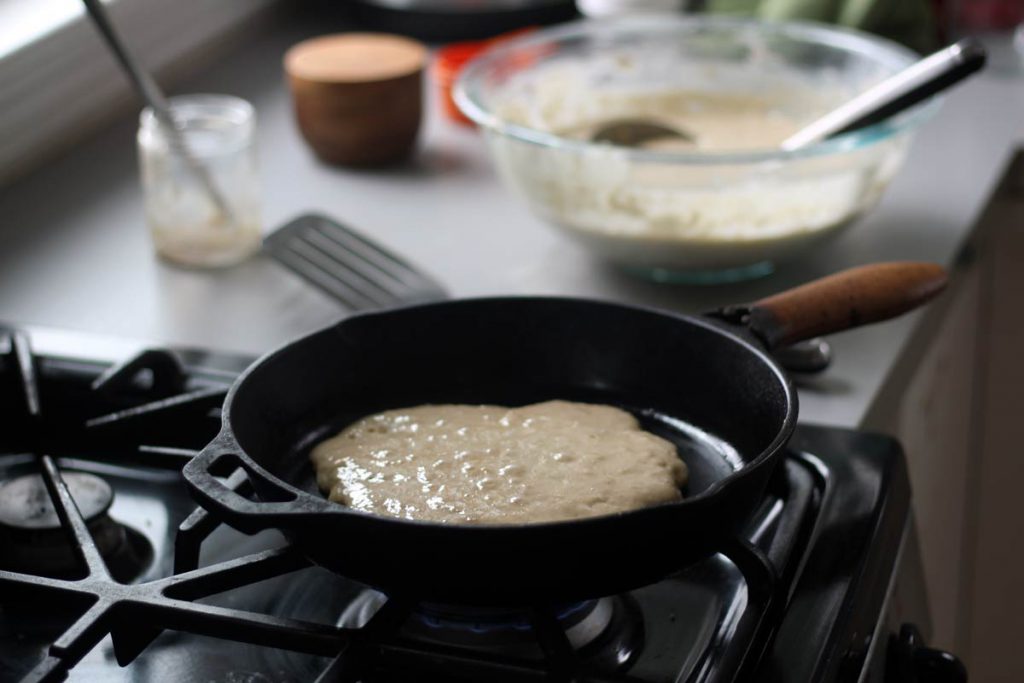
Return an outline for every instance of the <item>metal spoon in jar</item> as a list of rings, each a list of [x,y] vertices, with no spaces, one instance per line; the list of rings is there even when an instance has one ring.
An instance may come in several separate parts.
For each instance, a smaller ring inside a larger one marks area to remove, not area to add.
[[[153,111],[173,153],[179,156],[206,194],[215,210],[230,223],[234,221],[231,208],[209,174],[208,170],[190,150],[182,132],[173,118],[168,101],[153,78],[133,57],[115,30],[100,0],[82,0],[90,16],[139,95]],[[212,224],[220,224],[217,220]]]
[[[780,147],[785,150],[796,150],[837,135],[880,122],[951,86],[982,68],[986,60],[986,52],[980,43],[972,39],[964,39],[921,60],[893,76],[888,78],[806,126],[782,142]],[[696,135],[680,128],[638,118],[614,120],[598,127],[590,136],[591,141],[608,143],[628,147],[638,147],[658,139],[674,139],[692,143],[696,141]]]

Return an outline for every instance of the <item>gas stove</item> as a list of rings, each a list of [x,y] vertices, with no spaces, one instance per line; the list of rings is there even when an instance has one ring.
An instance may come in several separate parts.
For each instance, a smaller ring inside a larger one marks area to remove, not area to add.
[[[7,681],[439,681],[882,681],[959,681],[967,678],[956,657],[924,646],[927,617],[904,463],[898,444],[881,436],[803,424],[744,534],[725,543],[718,553],[655,584],[620,595],[519,610],[418,603],[413,595],[395,599],[310,564],[275,531],[248,536],[221,523],[191,500],[179,470],[218,430],[220,405],[232,380],[252,359],[234,355],[192,350],[150,349],[130,354],[124,342],[45,331],[10,332],[0,342],[0,413],[8,417],[0,441],[0,680]],[[242,495],[253,495],[242,472],[234,472],[226,482]]]

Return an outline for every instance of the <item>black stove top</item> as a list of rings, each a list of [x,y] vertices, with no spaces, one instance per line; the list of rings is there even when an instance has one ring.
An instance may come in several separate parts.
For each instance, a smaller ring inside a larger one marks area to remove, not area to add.
[[[216,434],[226,387],[248,359],[191,352],[148,351],[115,366],[82,358],[33,353],[28,336],[11,334],[0,348],[0,414],[12,416],[0,437],[0,680],[349,681],[772,681],[859,680],[887,637],[881,628],[909,521],[909,487],[899,447],[887,437],[802,425],[744,536],[727,542],[721,552],[662,581],[624,594],[572,604],[544,606],[540,613],[403,603],[307,563],[275,531],[247,536],[218,523],[190,499],[179,473],[181,465]],[[238,472],[228,480],[244,495],[252,495]],[[610,554],[608,562],[630,561]]]

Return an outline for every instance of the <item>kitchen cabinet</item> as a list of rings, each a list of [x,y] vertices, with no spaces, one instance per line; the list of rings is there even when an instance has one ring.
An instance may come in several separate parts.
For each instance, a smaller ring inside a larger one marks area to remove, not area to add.
[[[1020,314],[1024,275],[1024,152],[1012,162],[958,259],[949,291],[904,350],[905,359],[869,413],[864,426],[895,434],[907,451],[933,626],[932,643],[958,653],[968,665],[972,682],[1024,681],[1024,666],[1016,647],[1024,630],[1024,599],[1019,588],[1024,561],[1024,510],[1022,504],[1024,421],[1024,365],[1019,354],[1024,347],[1024,321]]]
[[[892,412],[888,423],[881,421],[867,427],[897,435],[907,453],[928,592],[931,600],[934,641],[956,651],[957,611],[964,570],[963,558],[969,542],[965,537],[965,511],[967,507],[967,486],[972,434],[972,401],[974,397],[974,357],[977,345],[979,273],[973,266],[965,272],[948,295],[947,310],[933,341],[920,355],[919,366]]]
[[[965,579],[967,589],[961,604],[962,618],[969,627],[961,636],[975,668],[974,681],[1024,681],[1024,666],[1019,649],[1024,627],[1024,599],[1021,592],[1021,577],[1024,572],[1024,497],[1020,488],[1024,478],[1024,395],[1020,392],[1024,382],[1024,319],[1021,315],[1024,281],[1024,157],[1019,157],[985,219],[990,225],[984,257],[983,286],[980,300],[982,345],[977,356],[976,375],[980,393],[975,418],[980,450],[969,454],[972,472],[973,499],[968,514],[968,540],[973,544],[965,556],[974,560]]]

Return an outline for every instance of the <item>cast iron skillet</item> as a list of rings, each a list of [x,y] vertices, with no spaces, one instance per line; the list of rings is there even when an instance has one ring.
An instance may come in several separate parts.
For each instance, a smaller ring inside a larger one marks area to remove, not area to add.
[[[892,263],[856,268],[746,306],[731,307],[708,317],[692,317],[596,301],[561,298],[505,298],[456,300],[355,316],[271,352],[246,371],[227,395],[220,435],[183,469],[197,502],[229,524],[248,533],[268,528],[280,528],[313,562],[388,592],[425,601],[479,605],[537,604],[611,594],[654,581],[723,546],[754,509],[797,420],[797,395],[768,350],[797,341],[898,315],[931,298],[945,286],[944,270],[932,264]],[[554,398],[609,403],[633,411],[647,428],[674,442],[691,473],[682,501],[608,516],[545,524],[484,526],[425,523],[357,512],[325,499],[316,486],[307,453],[314,444],[361,416],[384,409],[441,402],[521,404]],[[251,501],[231,491],[218,478],[241,465],[261,500]]]

